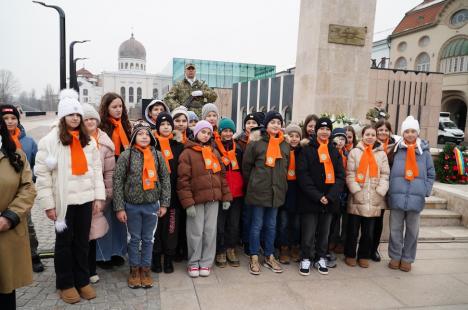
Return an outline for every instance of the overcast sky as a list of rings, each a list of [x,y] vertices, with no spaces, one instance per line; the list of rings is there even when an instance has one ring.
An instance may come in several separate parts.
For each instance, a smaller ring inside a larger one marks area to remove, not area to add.
[[[60,5],[66,13],[67,58],[69,41],[89,39],[90,43],[75,45],[75,57],[89,57],[86,61],[78,63],[78,69],[82,64],[95,75],[103,71],[117,71],[118,46],[128,38],[133,30],[136,39],[145,45],[147,56],[147,73],[160,73],[174,57],[193,58],[276,65],[279,71],[295,65],[300,0],[238,0],[234,1],[204,0],[191,1],[185,0],[83,0],[77,1],[45,0],[46,3]],[[34,88],[39,96],[45,87],[49,82],[56,90],[59,84],[59,42],[58,15],[55,11],[33,3],[29,0],[0,0],[0,69],[11,70],[19,82],[21,91],[29,91]],[[423,1],[421,0],[377,0],[376,20],[374,32],[376,40],[389,34],[407,11]]]

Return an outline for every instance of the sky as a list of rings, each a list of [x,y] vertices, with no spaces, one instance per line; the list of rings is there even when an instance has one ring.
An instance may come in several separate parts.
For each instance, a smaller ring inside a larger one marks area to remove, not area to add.
[[[129,38],[132,32],[137,40],[145,46],[147,55],[147,73],[159,73],[176,57],[277,65],[277,72],[295,66],[300,0],[238,0],[234,1],[204,0],[191,1],[187,0],[82,0],[78,1],[62,0],[43,0],[47,3],[61,6],[66,15],[67,58],[69,43],[74,40],[92,40],[88,43],[75,45],[74,57],[88,57],[88,60],[78,62],[77,69],[83,65],[95,75],[105,71],[117,71],[118,49],[121,43]],[[35,90],[38,95],[42,95],[47,83],[57,90],[59,83],[59,38],[58,15],[55,10],[43,7],[28,0],[0,0],[0,69],[11,70],[19,83],[18,92]],[[373,38],[380,39],[388,36],[407,11],[419,4],[423,0],[377,0],[376,18]]]

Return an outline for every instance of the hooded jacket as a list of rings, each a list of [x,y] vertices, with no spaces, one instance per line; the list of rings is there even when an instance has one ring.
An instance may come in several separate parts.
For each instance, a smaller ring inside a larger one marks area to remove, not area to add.
[[[359,142],[356,147],[351,150],[348,156],[346,175],[346,183],[351,194],[348,199],[347,213],[367,217],[377,217],[381,215],[381,210],[386,208],[385,196],[389,187],[389,178],[390,170],[386,153],[384,152],[383,147],[380,143],[374,144],[373,153],[377,163],[379,172],[377,177],[371,179],[367,173],[364,184],[356,182],[356,174],[363,154],[365,149],[363,142]]]
[[[37,144],[36,143],[32,137],[26,135],[26,131],[22,125],[17,126],[20,130],[20,135],[19,139],[22,147],[23,152],[26,154],[27,158],[28,161],[32,170],[34,169],[36,154],[38,150]]]
[[[341,156],[334,146],[330,139],[328,145],[328,151],[334,168],[335,180],[335,184],[325,184],[325,172],[324,165],[320,162],[318,154],[319,143],[316,139],[310,140],[304,138],[301,142],[302,150],[296,160],[296,170],[298,189],[298,211],[301,213],[318,213],[320,212],[335,213],[339,212],[340,199],[340,193],[344,190],[345,178],[345,173]],[[320,201],[324,195],[330,202],[326,205],[322,204]]]
[[[272,168],[265,165],[266,154],[270,137],[264,129],[256,130],[250,133],[250,141],[245,150],[242,165],[242,171],[244,179],[244,183],[247,184],[245,199],[245,203],[248,205],[263,207],[273,207],[277,208],[284,205],[288,185],[287,180],[287,173],[289,162],[289,154],[290,148],[285,140],[280,145],[282,158],[276,160],[275,167]]]
[[[159,104],[163,105],[166,111],[166,112],[170,113],[170,111],[169,107],[164,101],[160,100],[153,100],[153,101],[149,103],[145,109],[144,114],[144,116],[147,122],[150,124],[152,129],[155,129],[156,125],[155,121],[149,116],[149,112],[151,109],[151,108],[157,104]]]
[[[390,185],[388,195],[388,201],[390,209],[419,212],[423,210],[425,205],[425,197],[430,197],[435,177],[435,170],[432,158],[429,150],[430,148],[428,142],[417,138],[416,158],[419,175],[411,182],[405,179],[405,168],[407,147],[403,140],[397,143],[394,149],[393,164],[390,176]]]

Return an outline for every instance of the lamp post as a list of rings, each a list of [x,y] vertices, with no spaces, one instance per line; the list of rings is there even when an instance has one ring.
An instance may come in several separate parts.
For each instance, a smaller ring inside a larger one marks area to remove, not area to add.
[[[60,50],[60,90],[66,88],[66,63],[65,40],[66,42],[65,33],[65,14],[63,10],[59,6],[53,5],[49,5],[39,1],[33,1],[31,2],[36,3],[46,7],[55,9],[59,13],[60,32],[59,37],[60,35],[60,46],[59,44]]]
[[[79,89],[77,84],[76,67],[76,63],[74,60],[74,45],[78,43],[83,43],[91,41],[89,40],[84,40],[80,41],[73,41],[70,43],[69,50],[69,60],[70,80],[70,84],[69,86],[77,91],[79,91]]]
[[[73,61],[73,67],[75,74],[74,78],[75,78],[74,84],[75,83],[73,88],[78,92],[79,95],[79,86],[77,80],[76,69],[76,65],[77,61],[81,60],[85,60],[89,58],[75,58]],[[70,84],[72,83],[71,78],[70,76]]]

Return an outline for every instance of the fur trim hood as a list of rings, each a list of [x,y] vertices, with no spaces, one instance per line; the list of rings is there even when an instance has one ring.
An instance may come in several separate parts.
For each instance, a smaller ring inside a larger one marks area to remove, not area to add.
[[[166,112],[171,113],[171,112],[168,105],[163,101],[158,99],[154,99],[156,100],[152,100],[145,109],[144,115],[146,120],[152,125],[155,126],[156,124],[148,115],[150,110],[153,106],[157,104],[161,104],[165,107],[166,111]]]

